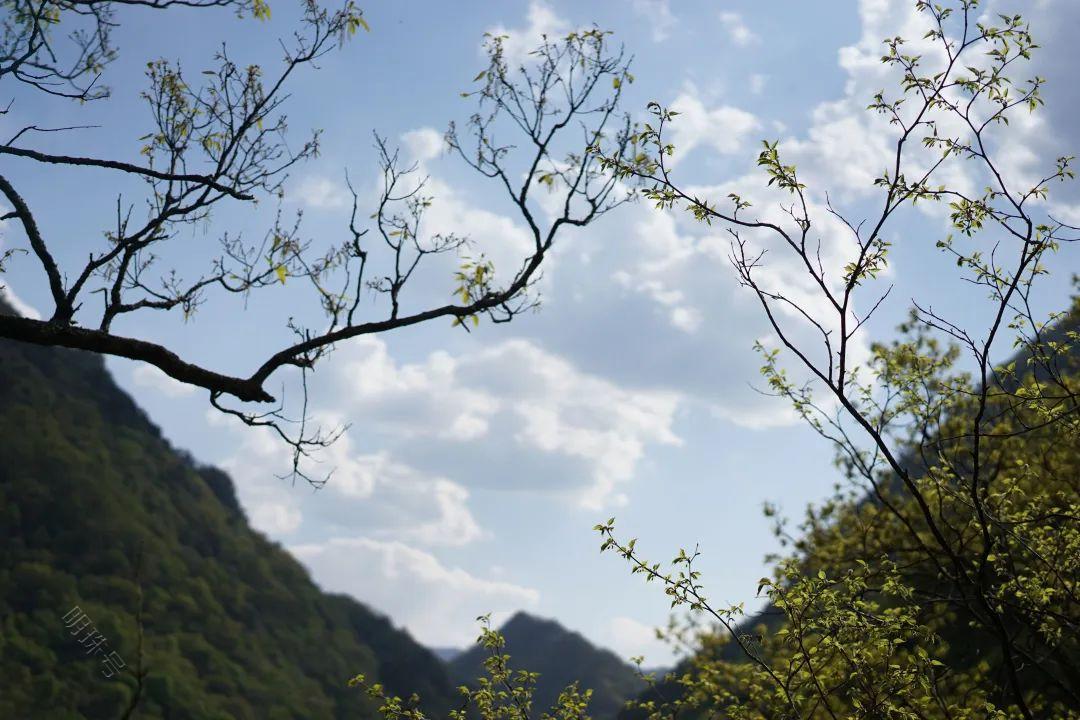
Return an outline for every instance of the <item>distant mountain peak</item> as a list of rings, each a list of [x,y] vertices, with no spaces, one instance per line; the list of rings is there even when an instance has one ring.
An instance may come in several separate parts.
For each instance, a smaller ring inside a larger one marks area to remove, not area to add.
[[[539,673],[533,705],[540,711],[546,711],[553,705],[561,691],[572,682],[578,681],[581,688],[594,690],[589,709],[591,716],[600,720],[614,718],[627,700],[635,696],[645,687],[632,666],[607,649],[598,648],[579,633],[566,628],[556,620],[538,616],[519,610],[498,629],[505,639],[511,667]],[[454,681],[468,685],[483,674],[483,663],[488,653],[483,647],[475,646],[447,663]]]
[[[522,627],[542,627],[552,631],[569,632],[573,632],[562,625],[556,620],[552,618],[541,617],[522,610],[518,610],[507,620],[503,624],[500,631],[504,633],[507,629]]]

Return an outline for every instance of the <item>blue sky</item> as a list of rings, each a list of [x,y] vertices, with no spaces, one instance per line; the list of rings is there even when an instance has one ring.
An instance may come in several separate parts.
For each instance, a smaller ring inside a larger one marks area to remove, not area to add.
[[[760,508],[769,500],[795,516],[836,482],[829,449],[792,420],[783,403],[755,392],[759,363],[751,345],[768,335],[753,299],[740,289],[712,230],[636,204],[562,241],[544,277],[542,311],[466,334],[435,324],[358,341],[337,350],[312,379],[312,414],[328,422],[350,422],[349,433],[321,459],[334,478],[319,493],[275,478],[287,463],[286,448],[211,411],[202,395],[147,368],[110,360],[112,370],[175,444],[231,472],[253,525],[296,553],[323,588],[347,592],[381,610],[430,646],[466,645],[475,633],[474,617],[523,609],[554,618],[625,657],[645,653],[648,665],[670,662],[670,652],[652,639],[650,628],[667,622],[663,592],[630,577],[620,560],[599,554],[593,524],[611,515],[657,560],[699,543],[706,584],[717,602],[750,602],[774,540]],[[458,95],[484,63],[479,43],[485,31],[506,32],[525,43],[594,23],[613,32],[635,58],[626,109],[640,118],[649,99],[671,105],[682,112],[674,131],[679,171],[687,181],[722,192],[762,185],[753,163],[760,138],[778,139],[810,180],[857,217],[874,205],[868,182],[878,170],[885,136],[863,108],[888,79],[876,62],[885,35],[923,35],[909,2],[706,2],[663,0],[507,2],[393,2],[364,7],[371,29],[296,78],[286,109],[294,132],[323,129],[323,153],[293,172],[282,208],[304,212],[304,235],[329,242],[342,239],[350,213],[343,187],[346,168],[366,198],[376,188],[372,130],[399,144],[433,179],[432,229],[465,233],[493,257],[512,257],[523,228],[497,191],[440,149],[437,140],[449,120],[467,118],[472,106]],[[79,121],[100,128],[42,138],[36,148],[133,158],[147,119],[138,98],[145,61],[164,56],[201,70],[223,40],[236,60],[271,65],[279,59],[275,38],[290,32],[290,7],[275,2],[270,23],[239,20],[226,11],[123,12],[117,39],[121,55],[105,76],[114,96],[79,110]],[[287,285],[244,303],[235,298],[212,298],[193,320],[134,316],[115,330],[149,337],[224,371],[245,373],[287,339],[286,318],[311,316],[311,300]],[[1026,173],[1033,157],[1051,158],[1080,149],[1080,133],[1072,120],[1080,103],[1069,77],[1079,52],[1064,30],[1080,21],[1080,6],[1065,0],[991,5],[1028,11],[1042,48],[1033,69],[1049,78],[1046,113],[1017,125],[1006,156],[1010,169]],[[73,268],[109,224],[118,192],[137,199],[142,187],[97,171],[58,174],[12,160],[10,174],[37,212],[62,264]],[[887,280],[898,287],[865,338],[887,338],[912,297],[929,298],[965,323],[978,320],[978,296],[955,278],[953,263],[933,248],[944,229],[940,214],[914,212],[892,227],[896,247]],[[192,231],[170,261],[192,273],[209,259],[221,231],[262,234],[276,209],[269,201],[258,207],[228,207]],[[71,124],[71,105],[27,96],[0,125]],[[4,281],[27,307],[48,307],[40,272],[28,259],[15,259]],[[1046,311],[1064,306],[1070,273],[1080,271],[1076,247],[1059,253],[1038,302]],[[452,287],[449,271],[425,275],[412,303],[442,302]],[[1054,210],[1075,224],[1080,217],[1066,192]],[[23,238],[5,231],[4,246],[17,246]],[[780,280],[798,275],[779,266]]]

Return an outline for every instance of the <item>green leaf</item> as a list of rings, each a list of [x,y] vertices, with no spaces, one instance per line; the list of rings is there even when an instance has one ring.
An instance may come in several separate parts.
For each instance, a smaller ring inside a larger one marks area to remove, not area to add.
[[[262,21],[269,20],[271,16],[271,10],[266,0],[253,0],[252,7],[252,15],[258,20]]]

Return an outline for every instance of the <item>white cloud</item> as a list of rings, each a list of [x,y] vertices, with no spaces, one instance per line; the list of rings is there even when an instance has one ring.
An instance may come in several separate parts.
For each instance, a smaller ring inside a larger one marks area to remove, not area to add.
[[[194,394],[197,388],[179,381],[167,375],[156,367],[145,363],[140,363],[134,367],[131,374],[133,383],[138,387],[155,391],[169,398],[176,398],[188,396]]]
[[[719,17],[721,25],[731,41],[736,45],[740,47],[745,47],[758,42],[760,38],[748,27],[740,14],[735,12],[726,11],[720,13]]]
[[[4,300],[22,317],[39,320],[43,318],[41,313],[34,307],[20,298],[7,282],[0,282],[0,299]],[[10,221],[6,220],[0,220],[0,253],[4,252],[4,242],[6,238],[7,229]],[[11,209],[0,202],[0,215],[6,214]]]
[[[406,436],[425,435],[460,441],[477,439],[487,434],[489,418],[499,409],[499,400],[484,392],[455,384],[458,361],[447,353],[440,351],[432,353],[424,362],[399,366],[391,357],[385,343],[378,338],[360,338],[347,352],[347,359],[335,366],[340,386],[352,403],[380,416],[382,425]]]
[[[651,35],[654,42],[662,42],[668,39],[677,21],[671,9],[671,0],[633,0],[633,9],[636,14],[644,18],[651,26]]]
[[[282,502],[264,502],[249,506],[245,504],[251,524],[256,528],[272,536],[294,533],[302,523],[302,513],[286,499]]]
[[[676,286],[670,285],[655,277],[650,277],[651,271],[661,271],[661,264],[652,264],[643,272],[632,272],[625,269],[616,271],[612,276],[614,280],[626,289],[645,294],[659,305],[670,310],[668,317],[673,326],[687,333],[695,333],[701,325],[702,313],[698,308],[691,306],[685,293]],[[658,212],[642,220],[642,232],[656,232],[656,237],[662,236],[665,229],[664,225],[670,225],[670,217]],[[688,257],[693,251],[688,245],[677,248],[668,248],[672,251],[662,264],[668,266]]]
[[[750,291],[740,288],[728,261],[729,238],[722,227],[701,225],[680,214],[659,213],[643,205],[621,211],[584,238],[590,263],[558,268],[553,303],[545,309],[546,330],[558,339],[549,345],[588,371],[623,384],[667,389],[708,406],[714,415],[747,427],[770,427],[794,421],[786,403],[754,394],[746,384],[755,381],[759,358],[748,350],[756,340],[770,341],[771,334]],[[933,53],[922,40],[925,18],[914,12],[912,2],[865,1],[860,6],[864,28],[858,42],[840,52],[840,64],[848,79],[842,97],[822,102],[814,109],[807,132],[780,142],[784,161],[796,164],[810,191],[811,242],[822,241],[822,259],[832,283],[837,281],[854,248],[854,237],[824,207],[826,189],[835,205],[858,221],[860,212],[877,211],[874,180],[892,159],[896,130],[865,108],[876,91],[895,86],[895,78],[881,64],[882,38],[899,33],[913,40],[906,51],[927,53],[926,64],[933,64]],[[707,146],[721,154],[737,154],[746,145],[757,121],[742,111],[713,107],[691,86],[671,105],[684,112],[670,124],[677,159]],[[1071,103],[1056,117],[1018,115],[1009,128],[1021,142],[1001,148],[1003,161],[1012,176],[1035,177],[1035,157],[1052,158],[1080,145]],[[768,251],[759,278],[772,288],[781,289],[829,327],[836,324],[804,269],[789,252],[745,231],[742,236]],[[1059,74],[1059,82],[1049,88],[1074,99],[1079,95],[1061,58],[1076,56],[1070,38],[1053,14],[1080,10],[1060,1],[1032,20],[1037,41],[1047,32],[1070,49],[1045,52],[1050,61],[1029,69],[1043,75]],[[763,190],[764,177],[756,170],[710,187],[691,189],[723,206],[728,192],[737,192],[754,203],[752,210],[790,225],[779,208],[789,200]],[[790,327],[803,325],[794,335],[801,344],[822,345],[815,332],[791,310],[781,310],[781,319]],[[961,162],[944,170],[941,180],[957,188],[974,187]],[[865,359],[867,337],[860,336],[851,361]],[[908,175],[926,159],[914,149]],[[1068,220],[1068,204],[1052,208]],[[598,350],[597,328],[602,328],[604,350]],[[1052,141],[1055,149],[1032,152]],[[896,280],[887,269],[884,282]],[[861,204],[871,196],[874,206]]]
[[[642,668],[647,668],[670,664],[674,659],[672,648],[668,643],[657,637],[656,628],[625,616],[611,618],[607,631],[606,641],[622,659],[627,660],[633,657],[644,657]]]
[[[0,285],[0,298],[7,302],[17,313],[23,317],[38,320],[42,319],[41,313],[34,307],[20,298],[11,288],[9,284]]]
[[[644,203],[623,210],[592,236],[592,262],[556,279],[555,301],[543,314],[548,330],[557,338],[552,347],[593,373],[624,385],[666,390],[675,394],[684,406],[698,405],[715,416],[748,428],[786,426],[797,421],[786,402],[754,392],[751,384],[759,381],[760,358],[751,349],[758,339],[768,343],[769,327],[752,292],[740,286],[729,259],[731,238],[722,225],[698,223],[684,213],[660,212]],[[770,289],[780,290],[815,316],[827,328],[837,324],[803,265],[789,250],[763,234],[742,233],[752,246],[770,250],[757,277]],[[716,186],[691,186],[687,190],[723,208],[730,192],[740,192],[763,217],[786,227],[793,225],[782,209],[788,198],[764,187],[760,174],[753,172]],[[814,223],[810,241],[822,240],[822,260],[826,268],[842,268],[855,248],[851,232],[812,200],[808,206]],[[779,308],[780,319],[797,342],[816,348],[822,344],[814,329],[791,308]],[[579,300],[571,300],[567,288],[588,287],[589,292]],[[858,362],[865,350],[860,337],[851,360]],[[840,271],[829,272],[830,282],[839,282]]]
[[[208,420],[222,429],[235,435],[237,444],[231,454],[217,463],[233,480],[238,497],[254,528],[273,537],[290,534],[299,529],[304,519],[299,500],[291,490],[292,486],[283,482],[278,476],[290,466],[288,447],[269,431],[260,431],[225,423],[220,413],[208,410]]]
[[[405,132],[401,137],[410,156],[414,161],[422,163],[436,158],[446,150],[446,144],[443,134],[430,127],[422,127]]]
[[[435,198],[425,217],[425,222],[431,232],[453,233],[469,238],[471,245],[469,252],[474,255],[482,254],[493,263],[497,279],[504,280],[521,267],[521,263],[534,251],[533,238],[522,225],[506,216],[473,206],[466,200],[463,192],[436,178],[432,178],[426,188]]]
[[[673,160],[680,161],[688,157],[697,146],[705,146],[722,155],[731,155],[745,151],[748,139],[761,127],[758,119],[750,112],[728,105],[707,108],[693,86],[686,89],[670,103],[669,108],[680,113],[670,124],[670,138],[676,149]]]
[[[880,62],[885,49],[883,39],[899,35],[905,39],[903,53],[923,56],[920,65],[928,71],[942,65],[944,57],[937,43],[924,37],[931,24],[927,14],[918,12],[913,3],[894,0],[862,0],[859,5],[861,33],[857,43],[839,49],[839,66],[847,75],[843,97],[822,102],[813,110],[811,126],[805,138],[783,140],[781,149],[786,161],[795,163],[812,191],[822,196],[827,189],[836,198],[852,200],[875,195],[880,191],[872,184],[894,161],[898,128],[885,116],[865,109],[876,93],[884,89],[887,97],[897,97],[901,77],[898,68]],[[951,187],[969,192],[978,184],[969,175],[973,169],[973,163],[954,161],[939,168],[934,177]],[[938,151],[927,151],[916,141],[905,147],[904,175],[918,178],[940,156]],[[946,112],[934,111],[923,119],[934,119],[941,134],[964,136],[966,131],[956,119]],[[903,107],[907,114],[918,111],[919,104],[909,100]],[[925,212],[935,212],[939,206],[927,202],[921,206]],[[976,54],[964,62],[977,63],[984,62]]]
[[[472,353],[455,356],[438,350],[419,363],[395,364],[382,340],[371,338],[342,350],[332,395],[342,399],[335,411],[346,417],[365,416],[389,433],[425,446],[445,464],[454,446],[476,446],[472,459],[462,454],[461,476],[487,475],[492,469],[484,466],[500,453],[510,464],[521,463],[514,477],[485,479],[512,487],[549,488],[553,483],[538,471],[540,486],[521,475],[531,457],[551,455],[570,462],[574,471],[553,486],[560,492],[570,491],[583,506],[595,508],[616,500],[615,486],[632,478],[647,445],[680,443],[671,426],[679,399],[674,393],[626,390],[599,378],[583,374],[565,360],[525,340],[508,340]]]
[[[324,533],[355,526],[360,521],[374,537],[412,542],[428,546],[462,546],[486,536],[468,508],[469,493],[464,487],[446,478],[422,472],[396,459],[386,450],[364,454],[355,450],[352,437],[346,434],[322,453],[312,472],[329,475],[329,481],[319,495],[318,501],[310,502],[312,529]],[[305,498],[297,494],[291,485],[277,478],[290,464],[289,448],[270,432],[241,432],[240,441],[233,455],[220,464],[235,480],[238,493],[256,528],[271,534],[290,534],[300,530],[305,518],[301,506]],[[341,425],[340,417],[321,411],[311,420],[328,428]]]
[[[290,548],[326,591],[349,593],[400,622],[421,642],[433,646],[468,646],[475,638],[474,618],[491,611],[501,616],[519,609],[532,609],[539,603],[539,593],[534,589],[504,581],[480,578],[459,567],[447,566],[432,554],[396,541],[382,541],[364,537],[340,537],[323,543],[297,545]]]
[[[426,239],[438,234],[447,235],[451,234],[468,239],[470,243],[467,253],[473,256],[483,254],[495,267],[496,278],[504,279],[519,268],[521,264],[534,250],[533,238],[523,225],[508,217],[473,204],[463,189],[433,176],[428,164],[444,153],[445,145],[443,136],[431,127],[421,127],[403,133],[400,138],[411,160],[419,165],[418,178],[427,177],[423,193],[431,198],[431,204],[425,211],[421,235]],[[427,262],[427,271],[442,272],[444,277],[449,278],[459,262],[458,256],[447,254]],[[439,288],[440,293],[449,290],[445,285]],[[431,298],[417,298],[422,302]],[[406,295],[406,302],[413,296]]]
[[[426,545],[436,545],[448,538],[454,539],[457,544],[465,544],[477,538],[484,537],[484,533],[473,517],[467,506],[469,492],[462,486],[443,478],[437,478],[428,485],[427,494],[436,506],[438,513],[437,518],[408,529],[402,534]]]
[[[889,165],[895,150],[895,142],[887,123],[870,116],[855,98],[851,98],[820,104],[813,110],[812,123],[805,140],[788,139],[781,144],[781,151],[787,159],[793,160],[813,191],[819,192],[827,188],[834,192],[842,192],[848,197],[876,192],[873,182]]]
[[[330,493],[369,499],[378,513],[379,522],[373,530],[379,537],[397,538],[430,546],[456,546],[465,545],[485,536],[468,507],[469,492],[462,486],[445,478],[429,476],[393,459],[387,451],[364,455],[349,455],[350,439],[344,436],[340,443],[344,448],[338,453],[340,460],[330,485]]]
[[[881,62],[885,37],[904,37],[903,53],[921,56],[920,67],[930,74],[947,62],[937,42],[924,37],[931,21],[927,13],[917,12],[913,3],[896,0],[861,0],[859,7],[861,30],[858,41],[838,51],[839,66],[846,76],[843,96],[820,103],[813,111],[811,126],[804,137],[784,139],[780,145],[783,159],[798,166],[801,177],[820,201],[828,190],[836,207],[856,220],[877,213],[862,202],[876,202],[881,191],[872,182],[894,163],[898,128],[885,117],[865,110],[875,93],[884,89],[888,98],[899,96],[899,72]],[[1052,173],[1054,158],[1074,154],[1080,143],[1075,117],[1080,98],[1071,71],[1077,57],[1076,43],[1067,29],[1080,22],[1080,4],[1067,0],[1047,0],[1023,9],[1038,47],[1031,62],[1013,62],[1008,73],[1018,88],[1036,74],[1046,79],[1042,95],[1047,104],[1032,114],[1023,109],[1009,115],[1009,124],[989,127],[983,138],[1001,176],[1014,192],[1025,192],[1039,179]],[[970,195],[980,195],[983,187],[998,182],[980,162],[953,157],[936,171],[930,185],[943,185]],[[1080,198],[1076,184],[1056,185],[1051,186],[1050,202],[1032,201],[1025,206],[1036,215],[1044,211],[1067,219]],[[902,172],[907,178],[919,177],[940,157],[937,151],[925,151],[917,141],[906,144]],[[935,110],[926,117],[935,120],[938,134],[968,138],[970,130],[950,113]],[[1014,2],[988,2],[978,19],[996,23],[998,12],[1013,14],[1017,9]],[[946,203],[922,203],[918,207],[924,215],[946,222]],[[989,60],[980,48],[972,48],[960,65],[985,65]],[[908,117],[921,106],[912,99],[903,106]]]
[[[496,36],[507,36],[504,42],[504,57],[512,66],[525,63],[529,58],[529,54],[546,39],[555,40],[571,32],[571,25],[567,20],[557,15],[550,5],[540,0],[533,0],[529,6],[526,18],[527,25],[522,28],[509,28],[501,24],[490,28],[487,32]]]
[[[303,179],[293,191],[298,202],[307,208],[324,209],[333,209],[347,206],[351,202],[351,197],[344,185],[324,177],[308,176]]]
[[[702,315],[700,311],[694,308],[680,307],[676,307],[672,312],[671,319],[674,326],[685,332],[690,333],[696,332],[702,323]]]
[[[1035,180],[1050,175],[1057,157],[1077,155],[1080,148],[1080,126],[1075,121],[1080,102],[1080,89],[1075,81],[1074,71],[1080,55],[1072,30],[1080,21],[1080,4],[1069,0],[1043,0],[1028,7],[1017,8],[1015,3],[994,0],[985,9],[987,16],[996,19],[998,13],[1023,13],[1039,46],[1032,54],[1032,62],[1011,69],[1014,80],[1024,80],[1036,75],[1045,79],[1042,96],[1046,104],[1034,113],[1021,112],[1013,115],[1009,126],[995,129],[1003,141],[996,143],[995,152],[1003,175],[1011,181],[1016,189],[1025,190],[1034,185]],[[1080,184],[1071,183],[1051,183],[1048,203],[1032,203],[1059,220],[1075,225],[1080,219]],[[1073,244],[1062,249],[1064,253],[1077,252]]]

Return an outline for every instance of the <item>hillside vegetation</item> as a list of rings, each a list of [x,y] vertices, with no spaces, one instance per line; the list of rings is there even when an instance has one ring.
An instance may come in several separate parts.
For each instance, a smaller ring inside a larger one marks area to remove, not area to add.
[[[365,696],[345,686],[348,678],[361,671],[403,696],[420,693],[430,711],[446,710],[454,693],[441,661],[384,618],[351,599],[321,592],[294,558],[248,526],[226,474],[199,465],[167,443],[158,430],[108,375],[99,356],[0,341],[0,679],[0,718],[121,718],[139,694],[137,717],[202,720],[210,718],[276,719],[373,717],[373,707]],[[107,642],[93,655],[71,633],[64,617],[77,605]],[[111,676],[103,662],[112,651],[126,666]],[[142,617],[141,688],[138,614]]]

